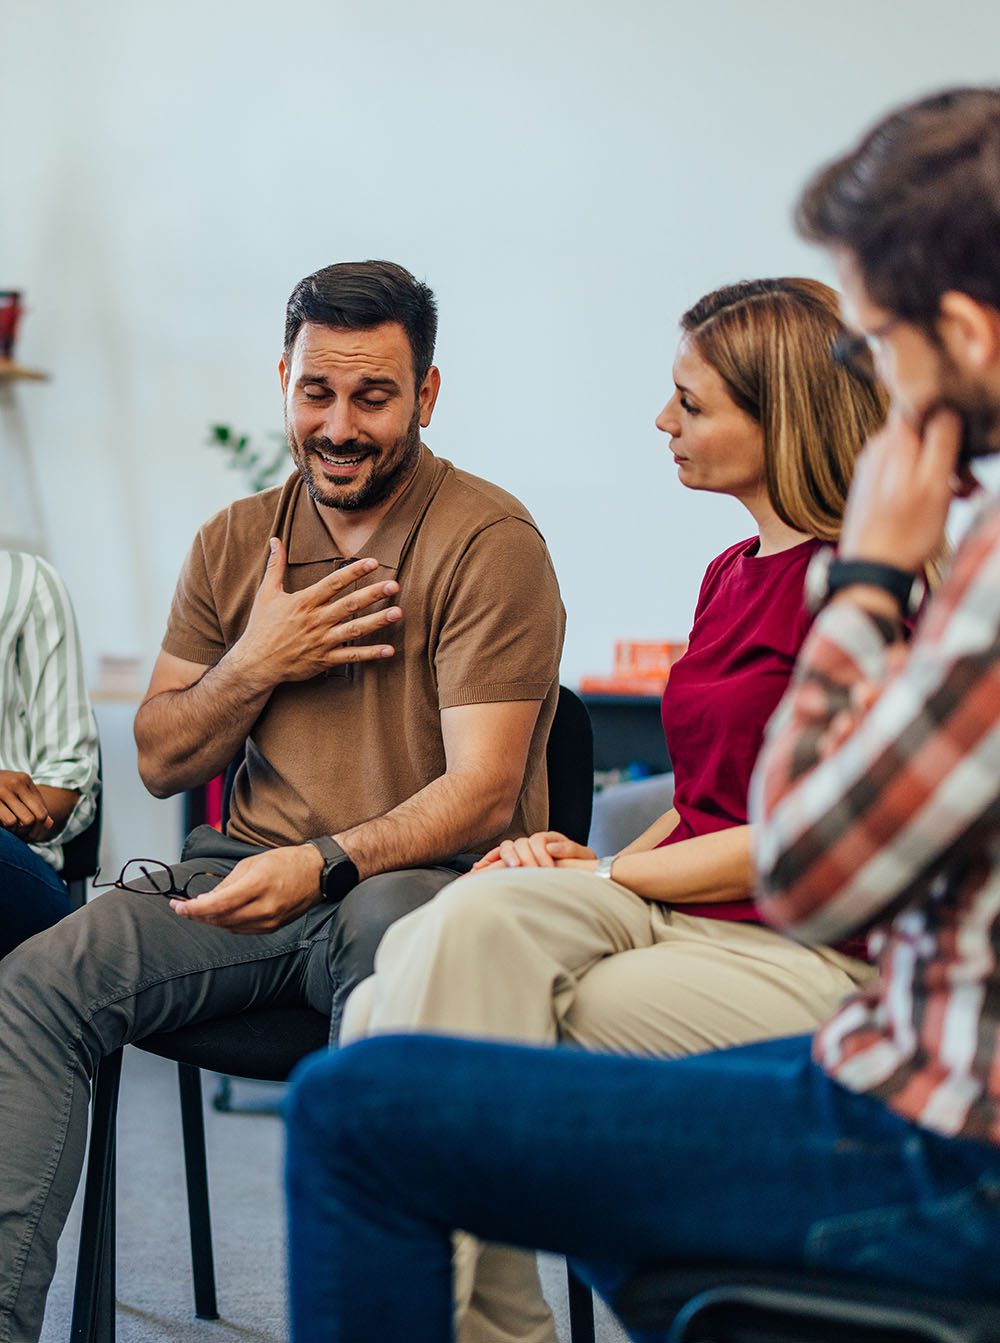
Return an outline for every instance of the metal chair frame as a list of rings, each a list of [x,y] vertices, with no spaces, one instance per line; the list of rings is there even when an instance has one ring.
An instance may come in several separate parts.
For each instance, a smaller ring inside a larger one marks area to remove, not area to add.
[[[992,1302],[945,1296],[843,1275],[738,1265],[669,1265],[643,1270],[620,1290],[614,1307],[627,1328],[668,1330],[669,1343],[822,1343],[995,1343],[1000,1337],[1000,1300]]]

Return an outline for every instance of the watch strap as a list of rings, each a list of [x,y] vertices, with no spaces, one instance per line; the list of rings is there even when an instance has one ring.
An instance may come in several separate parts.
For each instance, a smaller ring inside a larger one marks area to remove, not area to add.
[[[844,560],[835,557],[829,566],[827,577],[827,599],[845,588],[857,585],[871,586],[888,593],[896,599],[904,616],[908,617],[914,615],[922,602],[925,589],[923,581],[918,575],[886,564],[863,560]]]
[[[618,854],[604,856],[599,858],[595,870],[595,875],[607,879],[612,879],[612,868]]]
[[[322,901],[331,902],[338,901],[359,883],[360,878],[357,867],[340,845],[332,836],[320,836],[308,840],[320,851],[324,864],[320,877],[320,893]]]

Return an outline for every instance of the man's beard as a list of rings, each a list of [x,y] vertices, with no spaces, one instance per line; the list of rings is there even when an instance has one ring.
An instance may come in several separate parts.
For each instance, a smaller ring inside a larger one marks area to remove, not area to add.
[[[418,407],[403,435],[387,448],[363,443],[353,440],[335,444],[329,438],[314,435],[298,445],[290,425],[286,427],[291,453],[311,497],[318,504],[344,511],[362,511],[376,507],[392,497],[402,486],[416,467],[421,448],[419,414]],[[353,489],[316,479],[311,465],[310,454],[321,451],[329,456],[347,457],[354,455],[375,456],[376,460],[366,478]]]
[[[960,464],[975,458],[994,455],[1000,452],[1000,406],[982,387],[960,371],[948,355],[943,355],[940,375],[941,393],[934,405],[925,411],[924,420],[938,406],[947,406],[956,411],[961,419],[963,428],[959,457]]]

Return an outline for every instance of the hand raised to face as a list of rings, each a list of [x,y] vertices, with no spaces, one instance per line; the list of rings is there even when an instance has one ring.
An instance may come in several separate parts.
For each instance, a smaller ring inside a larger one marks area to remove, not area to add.
[[[859,455],[843,523],[838,555],[843,559],[871,561],[918,573],[939,548],[953,494],[953,480],[958,461],[963,426],[957,413],[945,406],[927,417],[920,431],[895,410],[883,430],[871,439]]]
[[[345,590],[378,567],[375,559],[360,559],[346,565],[297,593],[286,592],[284,584],[287,559],[284,545],[279,538],[272,538],[266,571],[255,598],[247,627],[231,654],[251,683],[271,687],[285,681],[302,681],[344,664],[378,660],[393,656],[393,646],[379,643],[358,644],[353,641],[368,638],[377,639],[378,632],[403,618],[398,605],[364,616],[369,607],[398,594],[398,584],[392,581],[374,583],[344,595]]]

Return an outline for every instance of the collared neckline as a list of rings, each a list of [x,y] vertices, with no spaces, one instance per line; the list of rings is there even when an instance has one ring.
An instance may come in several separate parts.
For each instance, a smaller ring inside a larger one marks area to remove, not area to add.
[[[398,568],[407,541],[444,474],[446,466],[421,443],[421,455],[414,473],[363,547],[364,554],[376,559],[382,568],[394,570]],[[289,564],[302,564],[352,558],[343,555],[327,529],[316,505],[300,477],[296,483],[286,541]]]

